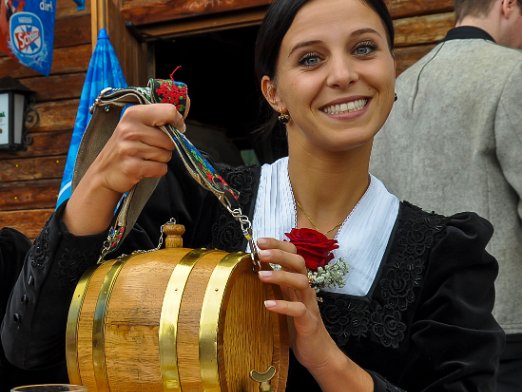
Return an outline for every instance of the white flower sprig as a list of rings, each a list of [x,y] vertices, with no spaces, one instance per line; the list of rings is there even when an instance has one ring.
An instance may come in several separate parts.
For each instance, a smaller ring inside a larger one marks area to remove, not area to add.
[[[308,277],[311,287],[315,289],[316,293],[320,292],[321,289],[330,288],[341,288],[345,286],[345,276],[349,270],[348,264],[340,257],[337,261],[331,262],[322,267],[318,267],[316,271],[308,269]]]

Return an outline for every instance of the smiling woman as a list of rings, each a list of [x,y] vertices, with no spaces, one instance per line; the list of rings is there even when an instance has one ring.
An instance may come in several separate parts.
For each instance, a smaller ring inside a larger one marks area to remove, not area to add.
[[[289,133],[289,149],[294,150],[294,154],[321,154],[323,145],[326,154],[336,151],[346,151],[346,145],[356,146],[367,144],[383,124],[391,108],[394,92],[394,61],[389,46],[390,39],[385,26],[378,14],[371,8],[355,2],[347,5],[344,1],[331,2],[331,8],[325,8],[312,1],[300,10],[281,42],[275,73],[271,76],[265,75],[261,77],[263,94],[275,111],[289,114],[290,118],[296,118],[286,126]],[[332,13],[334,8],[339,12]]]
[[[498,263],[484,250],[493,230],[489,222],[470,212],[446,217],[423,211],[389,193],[382,182],[367,172],[374,137],[389,115],[394,99],[393,27],[383,0],[274,0],[268,10],[256,40],[256,68],[259,86],[273,115],[271,122],[279,118],[288,138],[289,156],[259,167],[220,167],[224,180],[238,191],[241,210],[247,213],[259,251],[259,261],[267,266],[258,273],[261,283],[280,286],[282,298],[266,298],[265,309],[288,318],[291,352],[287,391],[434,391],[495,390],[495,371],[504,336],[491,314]],[[105,239],[118,199],[142,178],[163,177],[119,252],[153,247],[160,226],[171,217],[186,226],[184,246],[222,249],[229,252],[248,249],[240,227],[214,197],[194,183],[173,150],[175,145],[153,124],[169,123],[183,129],[184,119],[176,110],[161,103],[128,108],[106,145],[81,180],[68,203],[57,210],[30,251],[21,276],[30,278],[17,281],[1,335],[9,360],[24,367],[41,367],[63,359],[64,321],[75,284],[85,270],[96,262],[98,251]],[[310,259],[291,231],[304,228],[308,239],[321,241],[305,248],[307,252],[323,254],[316,270],[346,263],[349,271],[341,273],[342,283],[322,286],[318,293],[310,284]],[[19,298],[27,294],[33,300],[21,305]]]

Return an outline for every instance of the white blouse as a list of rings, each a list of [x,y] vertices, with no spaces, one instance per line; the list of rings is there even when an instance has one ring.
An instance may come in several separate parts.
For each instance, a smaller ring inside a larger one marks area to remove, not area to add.
[[[394,195],[388,192],[383,183],[374,176],[370,175],[370,184],[367,190],[355,207],[340,227],[336,236],[339,246],[334,252],[335,258],[342,258],[349,266],[349,271],[346,277],[345,287],[332,289],[322,289],[326,291],[357,296],[365,296],[374,282],[398,215],[399,205],[399,199]],[[292,228],[296,227],[296,205],[288,174],[288,157],[280,159],[272,164],[262,165],[260,181],[255,207],[253,221],[253,230],[254,238],[269,237],[280,239],[288,239],[284,234],[290,232]]]

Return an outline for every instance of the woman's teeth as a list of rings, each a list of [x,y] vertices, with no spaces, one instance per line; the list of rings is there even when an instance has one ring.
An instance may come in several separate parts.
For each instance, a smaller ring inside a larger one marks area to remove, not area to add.
[[[326,107],[323,110],[325,113],[334,115],[343,113],[356,111],[361,109],[367,104],[367,99],[359,99],[351,102],[333,105]]]

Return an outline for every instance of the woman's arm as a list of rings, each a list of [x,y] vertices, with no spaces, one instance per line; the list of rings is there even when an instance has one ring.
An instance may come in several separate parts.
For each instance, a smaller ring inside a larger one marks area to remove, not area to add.
[[[492,234],[491,224],[474,213],[462,213],[450,217],[439,240],[433,244],[430,252],[428,268],[423,286],[419,295],[419,304],[410,328],[411,340],[400,377],[406,390],[425,391],[494,391],[499,357],[504,345],[504,333],[492,315],[494,300],[494,282],[498,272],[497,261],[484,249]]]
[[[8,359],[19,368],[44,368],[52,363],[63,362],[65,353],[64,346],[66,320],[70,302],[76,283],[87,269],[94,266],[100,253],[101,246],[106,237],[106,231],[112,220],[115,207],[121,195],[145,177],[163,176],[168,171],[168,164],[174,147],[172,141],[155,126],[169,122],[182,128],[183,119],[171,104],[140,105],[129,108],[120,121],[113,134],[74,191],[69,201],[60,207],[47,223],[28,252],[22,271],[11,294],[2,328],[2,342]],[[125,246],[132,248],[149,244],[148,233],[136,227]]]
[[[137,105],[127,109],[110,138],[77,186],[68,203],[64,213],[63,220],[70,233],[77,235],[90,235],[99,233],[107,229],[113,218],[113,212],[121,196],[144,178],[157,178],[165,175],[175,146],[171,139],[157,127],[166,124],[172,124],[180,129],[184,126],[182,117],[173,105],[167,104],[155,104],[153,105]]]

